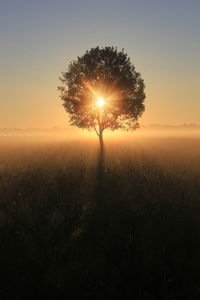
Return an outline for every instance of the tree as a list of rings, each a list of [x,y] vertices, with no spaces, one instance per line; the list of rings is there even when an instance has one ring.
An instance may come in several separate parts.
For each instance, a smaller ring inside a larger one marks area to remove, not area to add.
[[[67,72],[63,72],[60,78],[62,85],[58,87],[61,93],[61,98],[64,102],[63,105],[66,111],[69,115],[69,124],[83,129],[94,130],[99,138],[101,149],[103,151],[103,133],[105,129],[109,129],[113,131],[118,129],[127,130],[134,130],[139,127],[138,118],[141,117],[145,109],[144,105],[145,95],[144,91],[145,85],[140,73],[136,72],[133,64],[131,64],[130,59],[124,52],[124,50],[120,51],[113,47],[109,47],[101,48],[97,47],[87,51],[83,56],[78,57],[76,61],[72,61],[69,66]]]

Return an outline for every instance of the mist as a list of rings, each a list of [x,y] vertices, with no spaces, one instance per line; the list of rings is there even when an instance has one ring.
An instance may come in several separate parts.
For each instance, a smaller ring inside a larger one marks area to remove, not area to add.
[[[97,135],[82,130],[60,129],[56,128],[49,130],[0,130],[0,189],[1,277],[4,283],[0,292],[6,300],[17,297],[21,299],[37,298],[38,292],[43,299],[55,298],[86,299],[123,299],[133,298],[144,299],[148,294],[150,299],[169,299],[171,294],[180,299],[191,299],[190,295],[199,291],[196,281],[199,277],[200,257],[199,251],[200,243],[199,215],[200,161],[200,137],[198,128],[164,129],[156,126],[146,128],[142,127],[133,133],[109,132],[104,134],[105,156],[100,155],[100,147]]]

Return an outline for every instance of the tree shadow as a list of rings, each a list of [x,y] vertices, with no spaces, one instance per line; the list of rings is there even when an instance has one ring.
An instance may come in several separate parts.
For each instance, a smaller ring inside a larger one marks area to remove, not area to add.
[[[96,197],[97,199],[102,197],[104,193],[105,189],[104,175],[105,169],[105,149],[103,148],[101,148],[98,153],[97,164],[95,179],[95,191]]]

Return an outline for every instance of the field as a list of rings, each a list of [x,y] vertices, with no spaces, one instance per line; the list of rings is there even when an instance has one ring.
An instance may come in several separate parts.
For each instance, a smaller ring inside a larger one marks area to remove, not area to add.
[[[98,144],[96,140],[62,140],[56,141],[19,137],[0,137],[0,293],[1,299],[116,299],[136,299],[140,300],[147,299],[200,299],[200,137],[137,136],[131,139],[105,140],[106,153],[103,161],[98,151]]]

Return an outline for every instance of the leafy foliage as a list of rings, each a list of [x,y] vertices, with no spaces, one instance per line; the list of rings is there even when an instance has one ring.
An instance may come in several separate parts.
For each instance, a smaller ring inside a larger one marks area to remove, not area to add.
[[[61,98],[64,102],[63,106],[69,115],[69,123],[83,129],[95,130],[98,136],[106,129],[114,130],[118,129],[127,130],[132,130],[139,127],[138,121],[145,109],[144,105],[145,95],[144,90],[145,86],[140,74],[136,72],[133,64],[131,64],[130,59],[123,51],[118,52],[117,48],[111,47],[100,48],[96,47],[85,53],[82,57],[78,57],[76,61],[71,62],[67,72],[62,72],[62,77],[60,78],[62,85],[58,88],[61,93]],[[104,98],[105,104],[102,108],[98,107],[97,102],[99,97]]]

